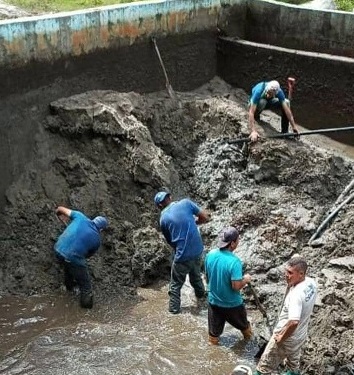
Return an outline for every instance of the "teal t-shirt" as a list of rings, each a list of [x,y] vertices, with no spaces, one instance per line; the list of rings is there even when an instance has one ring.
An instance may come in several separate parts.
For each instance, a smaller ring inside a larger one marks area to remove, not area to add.
[[[259,103],[261,99],[265,99],[270,103],[274,101],[274,98],[270,99],[266,99],[266,93],[265,89],[266,85],[269,82],[260,82],[252,88],[252,90],[250,100],[250,105],[254,105],[258,106]],[[286,98],[285,97],[284,91],[280,88],[274,97],[278,99],[280,103],[283,103]]]
[[[238,256],[228,250],[213,249],[206,255],[205,264],[205,269],[208,281],[208,300],[210,304],[222,307],[235,307],[243,304],[243,299],[240,292],[232,289],[231,281],[239,281],[243,279],[242,270],[242,262]]]

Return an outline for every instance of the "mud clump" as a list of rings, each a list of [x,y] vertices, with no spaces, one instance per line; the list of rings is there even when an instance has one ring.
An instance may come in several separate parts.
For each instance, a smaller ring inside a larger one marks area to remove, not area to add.
[[[323,149],[315,147],[305,140],[264,140],[245,149],[228,141],[248,134],[246,96],[242,90],[232,88],[217,78],[194,92],[178,94],[182,106],[175,106],[164,92],[145,95],[107,91],[92,91],[50,103],[50,113],[36,137],[36,147],[24,173],[6,192],[7,204],[0,227],[2,235],[0,244],[2,256],[0,272],[2,294],[30,294],[56,291],[60,288],[62,276],[52,250],[54,242],[63,228],[54,215],[54,209],[58,204],[82,210],[91,217],[104,214],[109,218],[110,228],[103,238],[103,244],[97,255],[89,260],[97,299],[116,293],[134,295],[137,286],[144,286],[162,278],[168,278],[171,252],[158,230],[159,213],[152,203],[155,193],[163,187],[170,189],[176,199],[188,196],[211,211],[213,220],[201,228],[207,251],[215,245],[218,232],[225,225],[236,224],[241,232],[240,255],[247,263],[247,271],[253,274],[255,287],[272,319],[276,318],[285,285],[282,276],[283,265],[296,252],[309,260],[309,273],[319,283],[319,295],[312,321],[309,341],[306,346],[302,365],[306,374],[333,374],[354,361],[353,335],[354,307],[352,271],[354,267],[352,246],[354,238],[353,224],[354,216],[349,203],[313,247],[307,243],[324,216],[353,176],[353,162]],[[271,133],[280,127],[279,117],[269,113],[270,125],[266,123],[260,132]],[[248,307],[255,306],[248,295]]]

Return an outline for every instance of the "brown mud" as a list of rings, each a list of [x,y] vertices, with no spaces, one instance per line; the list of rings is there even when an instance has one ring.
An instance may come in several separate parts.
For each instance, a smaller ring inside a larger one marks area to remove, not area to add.
[[[211,212],[213,220],[201,228],[207,251],[214,246],[218,232],[224,225],[238,225],[242,235],[239,252],[254,279],[253,283],[272,320],[276,318],[285,287],[282,275],[283,264],[295,253],[303,255],[309,262],[309,275],[316,278],[319,286],[319,294],[312,320],[309,338],[302,360],[303,374],[335,374],[341,366],[351,365],[354,361],[353,335],[354,303],[353,211],[351,203],[344,207],[322,236],[309,247],[308,241],[334,202],[353,177],[353,160],[330,150],[316,146],[309,140],[263,140],[245,150],[227,140],[248,135],[246,103],[247,95],[241,90],[235,89],[216,78],[194,92],[178,93],[180,106],[176,106],[164,92],[142,95],[132,92],[92,91],[58,100],[50,104],[51,113],[43,123],[34,146],[35,158],[29,162],[21,176],[6,192],[7,205],[0,224],[2,261],[0,266],[1,294],[38,294],[60,290],[62,276],[51,248],[63,228],[54,214],[55,205],[64,205],[81,210],[92,217],[100,213],[109,217],[110,229],[103,237],[103,245],[98,254],[90,260],[96,302],[114,294],[135,297],[137,286],[149,285],[160,279],[168,279],[170,252],[158,229],[158,212],[153,204],[153,196],[161,187],[169,188],[175,198],[189,196]],[[259,131],[269,134],[280,128],[279,116],[269,112],[262,115],[263,128]],[[246,293],[247,307],[255,309],[252,296]]]

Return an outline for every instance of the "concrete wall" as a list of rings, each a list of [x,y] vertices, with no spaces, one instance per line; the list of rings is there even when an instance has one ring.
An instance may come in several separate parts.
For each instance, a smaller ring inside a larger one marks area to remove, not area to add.
[[[221,18],[220,26],[229,36],[237,36],[243,39],[266,44],[270,44],[284,47],[316,52],[335,54],[343,56],[354,57],[354,13],[322,10],[306,9],[279,2],[258,0],[245,0],[225,9]],[[240,20],[243,20],[243,27],[240,26]]]
[[[100,50],[126,46],[145,39],[155,34],[164,35],[192,33],[216,27],[218,14],[221,0],[158,0],[156,1],[135,3],[111,6],[88,10],[12,20],[0,21],[0,66],[21,66],[33,60],[38,61],[47,60],[51,61],[71,56],[78,56]]]
[[[350,58],[289,49],[256,43],[233,38],[226,37],[218,40],[218,73],[229,83],[250,93],[253,86],[259,81],[277,79],[285,90],[287,77],[291,76],[296,78],[296,83],[292,106],[296,121],[309,129],[353,126],[354,110],[353,102],[354,92],[354,59]],[[349,138],[348,134],[343,133],[335,139],[345,143],[354,144],[354,137]]]
[[[251,0],[155,0],[155,1],[111,6],[88,10],[12,20],[0,21],[0,68],[20,67],[34,61],[54,61],[76,56],[80,56],[103,50],[125,46],[144,41],[152,35],[165,36],[198,32],[215,28],[219,25],[228,35],[237,36],[243,39],[297,49],[354,57],[354,14],[342,12],[307,9],[271,1]]]

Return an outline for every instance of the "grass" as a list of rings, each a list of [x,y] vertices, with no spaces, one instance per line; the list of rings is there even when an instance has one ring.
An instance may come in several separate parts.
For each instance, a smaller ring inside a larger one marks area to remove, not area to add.
[[[4,0],[8,3],[34,13],[55,12],[68,11],[91,8],[101,6],[128,3],[135,2],[143,0]]]
[[[340,10],[352,12],[354,9],[354,0],[335,0],[335,2],[337,6],[338,10]]]
[[[300,5],[305,3],[310,1],[308,0],[275,0],[277,1],[286,3],[291,4]]]
[[[338,10],[347,11],[352,12],[354,8],[354,0],[334,0]],[[277,0],[275,1],[280,1],[286,3],[298,5],[303,4],[309,1],[310,0]]]
[[[4,1],[24,9],[33,13],[55,12],[76,10],[108,5],[127,3],[139,1],[142,0],[6,0]],[[338,10],[349,11],[353,11],[354,7],[354,0],[334,0],[337,6]],[[308,0],[276,0],[287,3],[299,5],[308,2]]]

